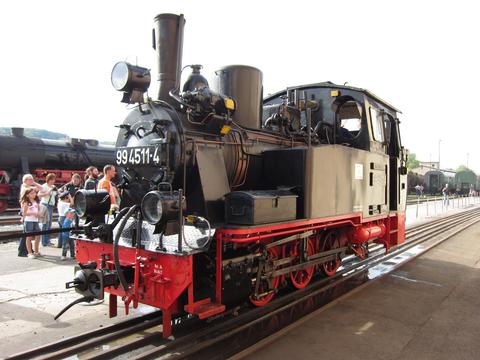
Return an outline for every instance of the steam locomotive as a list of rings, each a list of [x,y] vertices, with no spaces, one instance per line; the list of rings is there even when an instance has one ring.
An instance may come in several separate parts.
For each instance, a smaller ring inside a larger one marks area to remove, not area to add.
[[[0,135],[0,213],[6,210],[8,205],[17,207],[22,174],[32,173],[38,181],[44,180],[47,173],[54,172],[57,176],[57,185],[61,185],[69,181],[73,172],[84,173],[85,168],[91,165],[101,166],[114,161],[114,147],[99,144],[97,140],[73,138],[66,140],[53,140],[36,138],[25,136],[24,128],[11,128],[12,135]]]
[[[74,200],[76,212],[91,219],[82,231],[75,233],[77,262],[74,279],[66,285],[84,296],[75,302],[102,299],[108,292],[110,316],[117,315],[117,297],[121,297],[127,311],[141,302],[163,310],[163,336],[170,336],[172,318],[190,313],[203,319],[220,314],[235,305],[249,302],[256,306],[267,305],[284,288],[300,289],[306,287],[315,275],[333,276],[345,255],[354,254],[362,258],[368,256],[367,243],[372,242],[383,244],[387,250],[405,240],[406,154],[400,139],[398,110],[367,90],[325,82],[286,88],[263,99],[261,71],[253,67],[241,65],[226,66],[216,71],[212,86],[201,73],[201,65],[189,65],[193,72],[181,87],[182,47],[185,20],[183,15],[161,14],[154,18],[153,44],[157,54],[159,90],[157,99],[148,98],[145,94],[152,78],[148,69],[123,62],[115,64],[111,74],[113,87],[123,93],[122,102],[137,104],[120,126],[115,155],[121,179],[122,202],[114,221],[106,221],[105,214],[110,210],[110,196],[103,190],[78,191]]]

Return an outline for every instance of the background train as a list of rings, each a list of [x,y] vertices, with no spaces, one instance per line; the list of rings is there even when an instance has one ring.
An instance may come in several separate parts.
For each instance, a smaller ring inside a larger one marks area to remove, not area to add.
[[[420,173],[409,171],[407,175],[408,193],[409,194],[415,194],[415,188],[417,185],[421,185],[425,187],[425,175],[424,175]]]
[[[0,214],[9,206],[18,207],[18,193],[21,183],[21,177],[26,173],[32,173],[37,181],[42,181],[48,172],[52,172],[57,174],[57,184],[61,185],[69,181],[72,173],[77,172],[83,174],[86,167],[91,165],[100,166],[114,162],[114,146],[100,145],[97,140],[89,140],[74,138],[66,140],[50,140],[24,136],[24,128],[12,128],[12,135],[0,135]]]
[[[424,193],[432,195],[436,195],[441,194],[441,191],[447,183],[451,192],[455,192],[455,173],[435,170],[431,170],[426,173],[424,177],[425,183],[424,188]]]
[[[477,175],[471,170],[464,170],[456,172],[454,179],[455,183],[455,188],[456,192],[463,195],[468,194],[472,191],[480,191]]]
[[[408,172],[408,190],[410,194],[414,194],[416,185],[424,185],[424,194],[435,195],[440,195],[445,184],[449,184],[450,193],[453,194],[453,193],[463,195],[469,194],[472,190],[476,192],[480,192],[480,176],[477,176],[472,170],[468,170],[454,171],[434,170],[427,171],[424,175],[413,172]]]
[[[386,250],[405,241],[406,169],[407,154],[401,143],[398,110],[368,90],[324,82],[286,88],[263,99],[262,71],[251,66],[233,65],[218,69],[211,85],[200,73],[201,65],[191,65],[192,72],[186,83],[180,86],[184,21],[183,15],[161,14],[156,17],[153,42],[158,61],[159,92],[157,99],[145,98],[150,82],[149,69],[123,62],[117,63],[112,70],[112,86],[123,94],[122,101],[136,104],[120,126],[115,155],[122,181],[118,185],[122,193],[121,209],[113,223],[105,223],[105,214],[110,210],[110,195],[103,191],[78,191],[75,196],[75,209],[82,216],[89,216],[94,220],[80,233],[75,233],[77,266],[73,281],[66,284],[84,297],[75,302],[104,298],[105,293],[109,294],[109,315],[116,316],[118,296],[124,301],[125,309],[143,303],[160,308],[163,313],[163,336],[171,335],[171,317],[191,314],[203,319],[218,315],[239,304],[266,305],[285,290],[305,288],[316,275],[333,276],[346,254],[367,257],[369,241],[383,244]]]

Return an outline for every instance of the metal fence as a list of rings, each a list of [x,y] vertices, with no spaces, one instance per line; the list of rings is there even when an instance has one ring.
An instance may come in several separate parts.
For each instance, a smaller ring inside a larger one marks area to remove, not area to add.
[[[418,196],[416,203],[412,206],[415,206],[415,217],[418,218],[420,213],[424,211],[427,217],[432,216],[436,216],[443,213],[453,209],[458,209],[477,204],[480,204],[480,196],[458,195],[450,195],[452,196],[445,197],[441,196],[422,199]],[[410,202],[410,210],[412,205]]]

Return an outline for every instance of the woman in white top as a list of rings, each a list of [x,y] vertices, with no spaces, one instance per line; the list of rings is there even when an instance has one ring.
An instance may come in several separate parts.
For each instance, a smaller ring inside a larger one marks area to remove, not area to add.
[[[20,201],[22,212],[24,219],[24,228],[25,232],[40,231],[39,225],[38,224],[40,211],[39,200],[36,189],[32,187],[30,188],[25,188],[22,197]],[[40,235],[30,236],[26,237],[26,245],[28,253],[28,258],[34,258],[40,256],[39,249]],[[32,251],[32,246],[31,241],[34,240],[34,248]]]
[[[42,185],[41,185],[34,181],[34,178],[32,174],[24,174],[22,178],[22,183],[20,191],[20,200],[26,188],[35,188],[37,192],[41,192],[42,190]],[[39,196],[43,196],[43,193],[40,193]]]
[[[43,196],[42,185],[41,185],[34,181],[33,175],[29,173],[23,175],[21,187],[19,195],[19,202],[23,195],[25,190],[29,188],[34,188],[37,192],[39,197]],[[27,257],[28,253],[27,251],[25,238],[22,237],[19,244],[18,251],[18,257]],[[24,221],[22,212],[20,212],[22,222]]]

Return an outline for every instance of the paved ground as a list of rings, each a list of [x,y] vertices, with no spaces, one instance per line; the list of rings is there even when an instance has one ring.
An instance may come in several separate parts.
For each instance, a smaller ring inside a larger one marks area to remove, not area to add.
[[[302,359],[330,359],[334,360],[349,359],[439,359],[480,359],[480,224],[477,224],[387,276],[344,298],[272,342],[247,358],[253,360]]]
[[[112,319],[108,318],[108,303],[92,306],[78,305],[68,311],[57,321],[53,320],[54,315],[58,313],[64,306],[80,296],[73,291],[65,289],[64,283],[72,279],[74,260],[60,261],[61,249],[41,247],[40,251],[46,255],[39,259],[17,258],[17,243],[0,244],[0,335],[0,357],[4,357],[14,353],[93,329],[124,319],[122,308],[119,308],[119,317]],[[129,316],[152,310],[150,307],[141,307]]]

